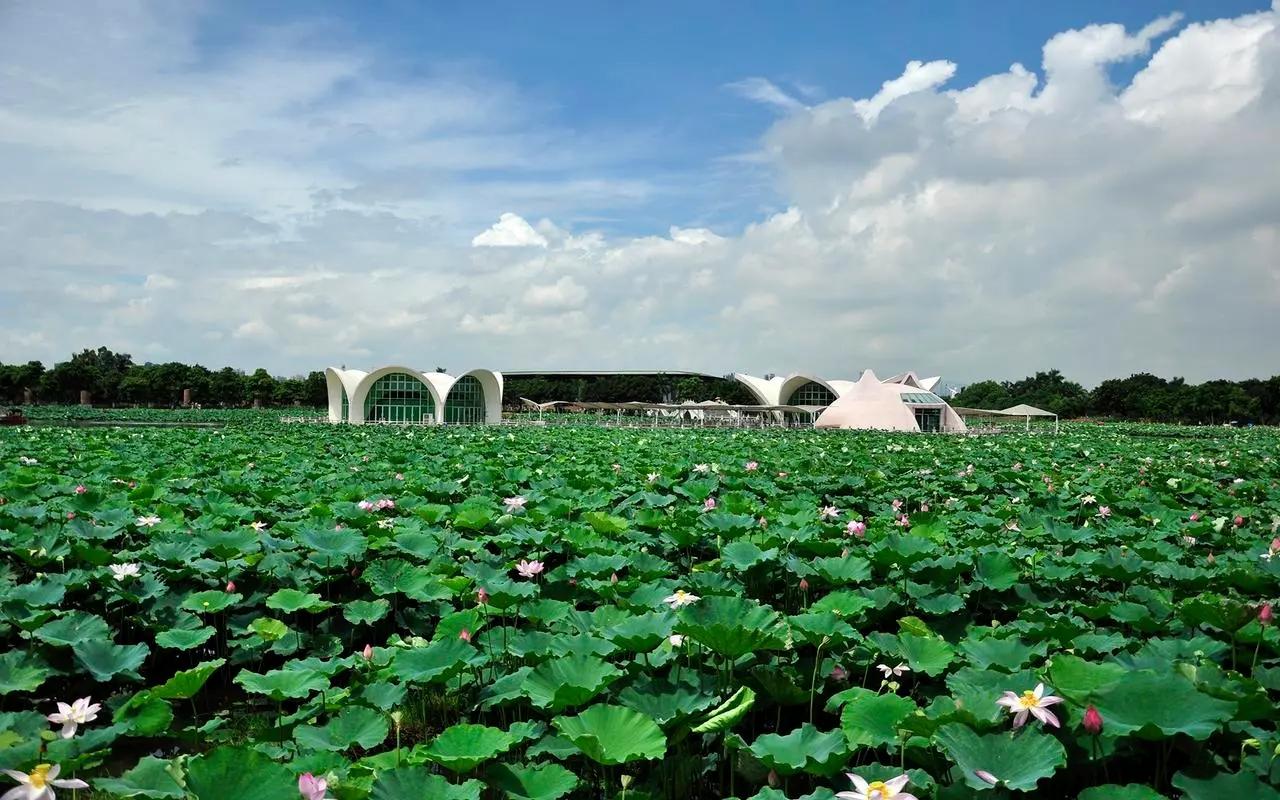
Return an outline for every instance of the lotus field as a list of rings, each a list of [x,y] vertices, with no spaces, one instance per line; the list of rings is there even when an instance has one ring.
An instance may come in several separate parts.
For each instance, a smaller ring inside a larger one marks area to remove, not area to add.
[[[1276,798],[1280,646],[1270,604],[1280,577],[1280,437],[1275,431],[1066,425],[1061,435],[961,437],[855,433],[503,428],[361,428],[279,424],[254,415],[221,429],[14,428],[0,431],[0,754],[4,798],[195,798],[199,800],[693,798],[896,800],[1026,796],[1107,800]]]

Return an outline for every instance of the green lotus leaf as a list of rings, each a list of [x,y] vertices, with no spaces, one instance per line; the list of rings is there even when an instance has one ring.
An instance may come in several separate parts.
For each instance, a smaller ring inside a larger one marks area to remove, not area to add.
[[[808,608],[810,613],[830,612],[842,619],[854,618],[860,616],[864,611],[877,605],[874,600],[849,590],[838,590],[823,597]]]
[[[106,640],[98,640],[80,641],[73,646],[73,651],[78,662],[99,682],[108,682],[117,674],[132,680],[142,680],[137,670],[145,661],[149,653],[149,649],[145,644],[119,645]]]
[[[72,611],[42,626],[34,632],[34,636],[49,644],[63,646],[71,646],[81,641],[93,639],[109,639],[109,631],[106,621],[96,615],[78,611]]]
[[[479,531],[485,529],[497,518],[492,510],[484,506],[471,505],[461,507],[455,514],[453,520],[453,526],[458,529]]]
[[[315,553],[314,563],[327,569],[331,560],[334,565],[341,565],[350,560],[356,560],[364,555],[367,545],[367,540],[359,531],[348,528],[337,530],[331,527],[313,527],[309,526],[301,529],[296,535],[297,540]]]
[[[361,577],[377,595],[384,596],[399,593],[423,602],[447,598],[453,593],[440,582],[436,576],[426,568],[414,565],[402,559],[382,559],[368,564]]]
[[[57,673],[50,668],[44,660],[34,653],[23,650],[14,649],[0,655],[0,695],[16,692],[31,692],[40,687],[48,677]]]
[[[403,766],[398,768],[379,772],[372,788],[371,800],[479,800],[484,785],[479,781],[469,780],[462,784],[451,784],[442,776],[432,774],[423,766]]]
[[[186,787],[198,800],[226,800],[230,798],[252,798],[256,800],[297,800],[298,792],[296,778],[287,768],[255,750],[236,747],[220,747],[207,754],[195,757],[187,764]]]
[[[598,534],[609,536],[620,534],[627,529],[628,523],[625,518],[619,517],[596,511],[591,511],[583,514],[583,520]]]
[[[392,664],[392,671],[401,681],[423,683],[447,680],[470,666],[477,665],[485,660],[484,655],[473,646],[459,639],[447,639],[434,642],[424,647],[396,651]]]
[[[190,650],[203,644],[215,635],[216,631],[211,627],[204,627],[193,630],[179,629],[173,629],[157,633],[155,639],[158,646],[168,649]]]
[[[783,775],[805,772],[826,776],[839,771],[846,763],[850,755],[844,735],[838,731],[822,732],[809,723],[805,723],[800,727],[785,735],[767,734],[757,737],[748,750],[765,765]]]
[[[135,694],[115,710],[114,721],[118,724],[126,725],[130,734],[137,736],[155,736],[167,730],[174,719],[173,710],[165,699],[157,696],[153,691],[145,690]]]
[[[866,746],[874,747],[896,742],[900,739],[898,731],[900,723],[916,711],[916,703],[909,698],[889,693],[880,694],[867,689],[859,689],[847,699],[841,714],[841,727],[848,743],[851,747]]]
[[[387,738],[389,731],[389,724],[385,714],[362,706],[349,706],[322,727],[312,726],[301,726],[294,731],[298,744],[318,750],[333,751],[343,751],[357,744],[366,750],[375,748]]]
[[[1181,733],[1197,740],[1207,739],[1235,714],[1236,704],[1201,693],[1187,680],[1173,673],[1130,672],[1095,694],[1095,704],[1104,721],[1104,732],[1109,735],[1134,734],[1141,738],[1152,739],[1166,738]]]
[[[774,548],[763,550],[753,543],[745,540],[737,540],[727,545],[721,549],[720,555],[722,563],[736,570],[745,571],[756,565],[776,559],[778,551]]]
[[[300,668],[273,670],[261,675],[244,669],[234,678],[234,682],[240,685],[248,692],[265,695],[274,700],[287,698],[298,699],[306,698],[313,692],[324,690],[329,686],[328,678],[316,670]]]
[[[249,630],[256,634],[266,642],[274,642],[283,639],[289,632],[289,627],[282,621],[266,617],[259,617],[249,624]]]
[[[960,649],[972,664],[981,669],[987,669],[993,666],[1007,672],[1012,672],[1020,669],[1035,658],[1043,658],[1047,651],[1047,645],[1043,643],[1029,645],[1014,637],[1002,637],[987,636],[978,639],[968,638],[961,642]]]
[[[655,677],[644,674],[617,694],[619,702],[653,719],[662,726],[678,717],[691,715],[710,707],[715,701],[715,697],[694,674],[684,673],[677,682],[673,677]]]
[[[579,782],[577,776],[567,769],[557,764],[550,764],[523,766],[500,764],[487,769],[486,776],[490,785],[504,792],[508,798],[515,800],[557,800],[573,791]]]
[[[680,610],[678,628],[700,644],[723,656],[736,659],[748,653],[783,649],[786,645],[786,628],[779,613],[746,598],[723,596],[703,597],[697,602]]]
[[[384,711],[388,711],[401,703],[406,695],[408,686],[386,682],[378,682],[364,686],[360,691],[360,696],[363,700]]]
[[[668,612],[652,612],[630,617],[607,627],[605,635],[613,642],[625,650],[632,652],[648,652],[666,640],[672,632],[675,622],[674,616]]]
[[[226,663],[225,659],[220,658],[210,661],[201,663],[191,669],[177,672],[168,681],[152,690],[154,696],[165,699],[188,699],[195,696],[215,672]]]
[[[1008,714],[1007,710],[995,702],[1008,690],[1019,694],[1036,686],[1041,681],[1034,671],[1024,670],[1010,674],[994,670],[981,670],[968,667],[956,671],[947,677],[946,684],[954,699],[957,707],[973,715],[977,720],[992,723],[1005,718]]]
[[[1004,591],[1018,584],[1021,579],[1018,567],[1005,552],[984,552],[976,557],[974,567],[974,578],[976,583],[997,591]]]
[[[382,598],[374,600],[353,600],[343,604],[343,617],[353,625],[371,625],[386,616],[390,609],[390,603]]]
[[[567,739],[587,756],[598,763],[611,766],[638,760],[660,759],[666,751],[666,736],[652,719],[634,710],[621,706],[600,704],[588,708],[577,716],[557,716],[552,721],[553,726]]]
[[[1167,796],[1156,791],[1148,786],[1137,784],[1121,785],[1110,784],[1102,786],[1091,787],[1080,793],[1078,800],[1168,800]],[[1246,796],[1252,797],[1252,795],[1242,795],[1234,798]]]
[[[619,669],[597,657],[588,655],[573,655],[544,662],[533,669],[526,678],[523,687],[523,693],[538,707],[543,707],[554,713],[587,702],[606,688],[622,674]]]
[[[321,599],[319,594],[302,592],[295,589],[286,588],[276,591],[265,600],[267,608],[281,611],[287,614],[302,611],[320,611],[333,605]]]
[[[1273,787],[1263,783],[1253,774],[1244,772],[1238,773],[1219,773],[1207,779],[1197,779],[1180,772],[1172,780],[1173,786],[1185,792],[1185,800],[1242,800],[1247,797],[1251,800],[1277,800],[1280,796],[1280,792]]]
[[[712,733],[721,732],[729,729],[742,719],[754,704],[756,697],[755,692],[748,687],[740,687],[721,704],[707,713],[702,721],[691,728],[694,733]]]
[[[1035,791],[1037,782],[1050,776],[1066,763],[1066,754],[1060,742],[1051,736],[1030,729],[1016,736],[1003,732],[981,736],[965,725],[951,723],[942,726],[935,732],[933,740],[955,763],[966,784],[975,789],[992,789],[991,785],[977,776],[979,770],[992,774],[1005,786],[1019,791]]]
[[[135,767],[125,772],[118,778],[107,777],[94,779],[92,783],[94,788],[124,798],[154,798],[158,800],[187,797],[185,791],[176,781],[172,772],[174,766],[172,762],[151,756],[144,756]]]
[[[207,590],[191,594],[182,602],[181,608],[198,613],[217,613],[241,601],[244,597],[239,593],[216,590]]]
[[[469,772],[482,763],[504,753],[514,745],[512,737],[503,730],[483,725],[462,723],[446,728],[423,752],[428,759],[456,773]]]
[[[913,671],[931,676],[935,676],[945,671],[955,658],[955,649],[942,638],[935,636],[921,636],[905,632],[898,635],[899,648],[902,655]]]
[[[1088,704],[1096,693],[1113,685],[1126,675],[1129,670],[1119,664],[1108,662],[1092,662],[1070,654],[1057,654],[1051,659],[1048,669],[1049,681],[1055,689],[1056,693],[1080,705]]]
[[[833,585],[841,586],[868,580],[871,576],[871,566],[869,560],[853,555],[842,557],[831,557],[815,559],[813,565],[816,572]]]

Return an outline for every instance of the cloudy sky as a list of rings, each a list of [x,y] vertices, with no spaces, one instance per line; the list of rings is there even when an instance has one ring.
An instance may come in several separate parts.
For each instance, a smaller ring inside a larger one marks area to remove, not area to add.
[[[0,16],[0,361],[63,360],[72,350],[102,344],[149,361],[178,360],[294,374],[331,365],[411,364],[424,368],[659,368],[782,373],[805,369],[833,377],[911,369],[961,382],[1056,367],[1087,384],[1144,370],[1196,380],[1280,373],[1280,2],[1071,2],[1050,10],[1022,2],[809,3],[801,7],[651,2],[642,4],[276,3],[265,16],[257,3],[6,1]]]

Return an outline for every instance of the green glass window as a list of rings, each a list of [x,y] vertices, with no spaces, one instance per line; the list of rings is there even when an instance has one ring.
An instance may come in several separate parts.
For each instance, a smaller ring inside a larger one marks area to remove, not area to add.
[[[816,382],[809,382],[802,385],[793,391],[789,398],[783,398],[782,405],[819,406],[826,406],[832,404],[836,399],[834,394],[826,387]]]
[[[427,386],[417,378],[407,373],[390,373],[379,378],[372,386],[364,404],[365,422],[418,423],[434,423],[435,408],[434,400]]]
[[[937,432],[941,429],[941,416],[942,410],[939,408],[917,408],[913,409],[918,426],[922,432],[930,433]]]
[[[349,398],[344,385],[341,391],[341,404],[340,421],[345,422],[349,421]]]
[[[453,424],[481,424],[485,422],[485,399],[483,386],[475,376],[464,376],[456,381],[450,390],[445,403],[445,422]]]
[[[919,392],[917,393],[903,393],[901,396],[902,402],[910,404],[941,404],[944,402],[936,394],[925,392]]]

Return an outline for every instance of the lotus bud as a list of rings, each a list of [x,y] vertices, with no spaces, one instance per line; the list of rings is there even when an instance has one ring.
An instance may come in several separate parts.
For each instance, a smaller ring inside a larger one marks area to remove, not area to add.
[[[1245,522],[1245,517],[1238,515],[1234,517],[1233,523],[1235,527],[1239,528],[1244,526]]]
[[[76,486],[74,492],[78,495],[82,495],[87,492],[87,488],[82,484]]]
[[[769,786],[775,788],[780,785],[780,780],[776,770],[771,769],[768,774],[767,781]]]
[[[1099,735],[1103,728],[1103,720],[1100,714],[1093,705],[1089,705],[1083,717],[1082,726],[1086,731],[1092,735]]]
[[[617,584],[619,581],[619,577],[617,573],[613,572],[610,579],[612,584]]]
[[[1197,512],[1193,512],[1188,519],[1192,522],[1198,522],[1200,519],[1200,514]]]
[[[806,578],[802,577],[799,583],[799,587],[800,591],[804,592],[808,592],[809,588],[809,584]]]
[[[974,774],[981,780],[993,786],[1000,784],[1000,779],[989,772],[984,770],[975,770]]]
[[[835,665],[831,672],[831,678],[836,681],[841,682],[848,679],[848,672],[841,665]]]
[[[73,511],[68,511],[66,514],[66,520],[74,520],[76,517],[76,513]]]
[[[478,604],[487,604],[489,599],[489,595],[485,589],[481,587],[476,590],[476,596]]]
[[[373,649],[371,644],[366,644],[361,653],[362,657],[367,661],[371,661],[373,657]]]
[[[468,642],[472,641],[472,635],[469,629],[463,628],[460,632],[458,638],[463,641]]]
[[[1211,551],[1206,558],[1206,562],[1211,565],[1215,563],[1216,559],[1213,553]]]
[[[1261,624],[1265,626],[1271,623],[1273,619],[1272,603],[1266,601],[1260,608],[1258,612],[1258,619]]]
[[[236,590],[236,584],[230,579],[227,583],[225,588],[228,593],[235,592]]]

